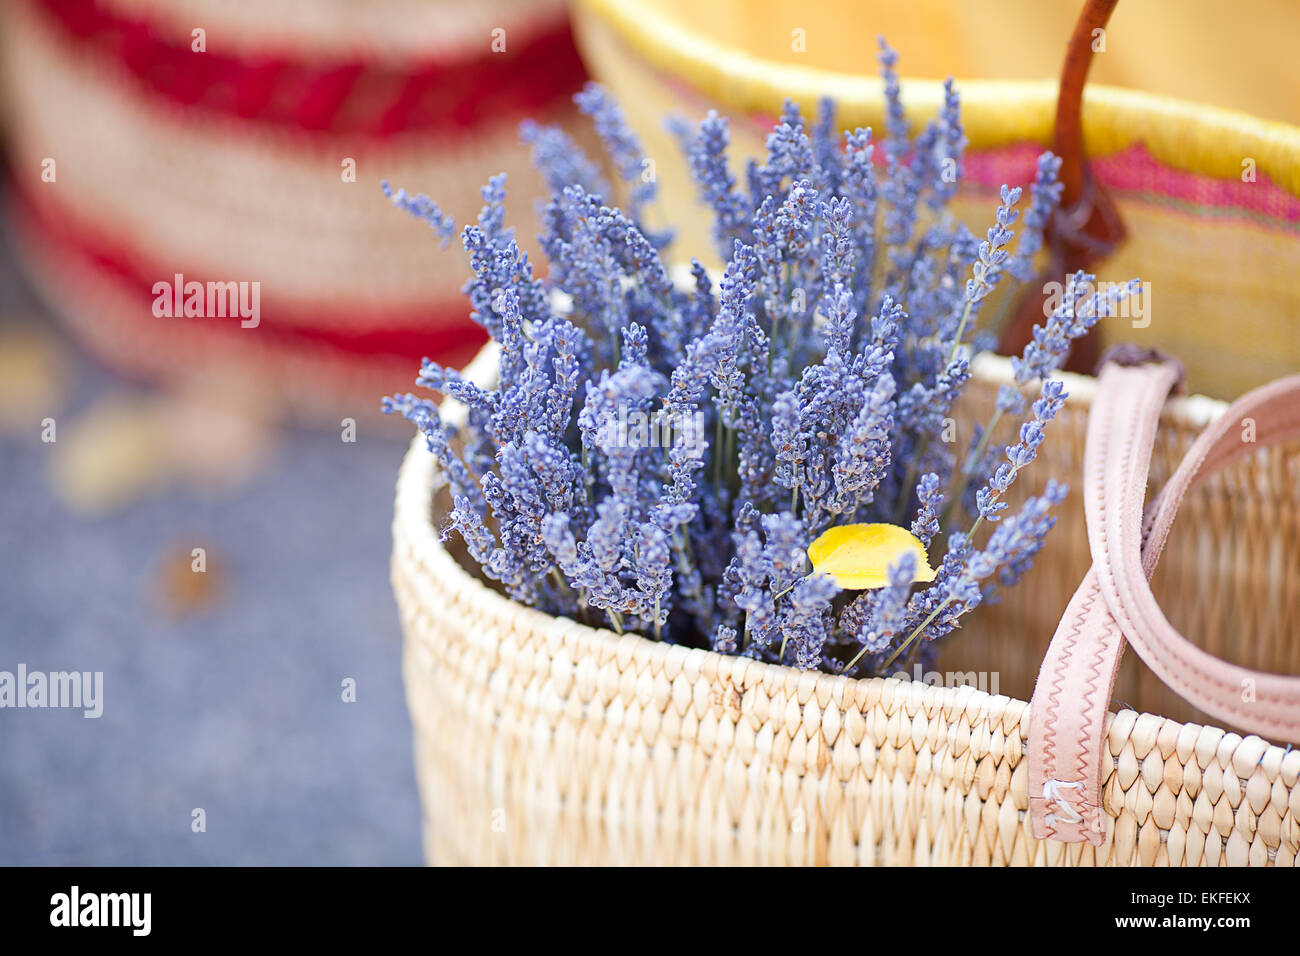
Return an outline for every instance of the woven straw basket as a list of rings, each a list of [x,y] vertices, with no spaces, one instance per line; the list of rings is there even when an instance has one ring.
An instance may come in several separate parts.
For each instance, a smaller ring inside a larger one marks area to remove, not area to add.
[[[434,460],[417,439],[403,464],[397,490],[392,575],[405,631],[404,672],[414,729],[427,858],[443,864],[599,864],[1294,865],[1300,846],[1300,754],[1231,732],[1154,713],[1191,716],[1187,706],[1129,657],[1115,693],[1154,714],[1123,708],[1109,719],[1106,742],[1114,765],[1104,775],[1105,840],[1100,847],[1033,839],[1029,831],[1027,774],[1028,696],[1054,627],[1090,561],[1081,515],[1066,513],[1027,579],[955,636],[939,665],[949,671],[996,671],[1002,694],[902,680],[833,678],[586,627],[517,605],[476,579],[438,537],[443,509]],[[1153,588],[1178,625],[1213,653],[1262,670],[1300,672],[1300,646],[1284,618],[1300,606],[1300,447],[1251,458],[1194,490],[1186,500]],[[1080,472],[1092,379],[1066,376],[1071,397],[1029,478]],[[1225,407],[1206,398],[1174,398],[1164,412],[1152,470],[1153,485],[1161,485],[1197,433]],[[985,408],[1007,364],[986,356],[968,399]]]
[[[922,681],[830,677],[592,629],[519,606],[482,583],[438,532],[445,509],[434,462],[419,440],[411,446],[398,483],[392,573],[405,633],[404,670],[413,723],[427,858],[436,863],[565,864],[1294,865],[1300,849],[1300,753],[1214,725],[1128,654],[1116,681],[1102,759],[1102,842],[1066,843],[1031,836],[1027,748],[1034,681],[1067,604],[1092,563],[1079,486],[1095,378],[1066,375],[1069,399],[1017,495],[1037,494],[1050,476],[1076,487],[1032,572],[997,605],[983,608],[940,649],[941,684],[960,674],[979,686],[932,686]],[[1101,87],[1088,91],[1082,124],[1096,175],[1116,201],[1130,234],[1102,277],[1150,280],[1155,304],[1149,327],[1110,322],[1108,337],[1168,349],[1186,362],[1191,390],[1231,397],[1300,365],[1300,129],[1153,96]],[[1260,449],[1188,493],[1151,586],[1173,626],[1214,656],[1254,670],[1300,674],[1300,494],[1300,446]],[[839,99],[845,126],[879,124],[881,95],[877,81],[761,61],[681,30],[673,19],[648,16],[634,0],[582,0],[575,25],[589,66],[628,107],[652,154],[672,149],[658,138],[658,116],[672,108],[693,115],[715,105],[730,113],[740,151],[759,149],[763,125],[787,93],[806,104],[825,91]],[[961,85],[971,151],[965,163],[971,221],[982,229],[993,205],[979,191],[1031,180],[1033,158],[1051,134],[1056,85],[988,82]],[[1171,398],[1162,415],[1151,464],[1150,489],[1162,488],[1198,434],[1227,408],[1215,398]],[[958,432],[968,436],[1011,373],[1005,359],[980,355],[958,412]],[[708,249],[705,227],[689,227],[687,187],[665,160],[658,175],[673,222],[687,221],[679,251]],[[929,115],[938,94],[933,84],[903,82],[911,114]],[[1254,159],[1259,177],[1242,181],[1242,157]]]
[[[106,362],[135,376],[170,381],[197,379],[215,394],[245,392],[308,422],[337,427],[340,415],[385,422],[375,397],[400,387],[423,355],[459,364],[471,360],[485,336],[468,318],[455,251],[430,249],[427,227],[384,203],[378,182],[456,197],[446,208],[458,221],[473,221],[481,183],[500,170],[508,173],[515,214],[527,217],[543,188],[516,133],[521,117],[568,120],[576,115],[569,98],[584,81],[562,0],[488,0],[471,6],[451,0],[330,0],[229,3],[218,0],[15,0],[0,5],[0,102],[9,134],[11,214],[19,252],[35,285],[83,343]],[[226,318],[158,318],[151,311],[153,284],[180,274],[190,281],[260,283],[260,324],[246,329]],[[191,30],[206,29],[206,51],[194,52]],[[506,52],[492,52],[493,29],[506,31]],[[43,164],[55,161],[56,180],[42,180]]]

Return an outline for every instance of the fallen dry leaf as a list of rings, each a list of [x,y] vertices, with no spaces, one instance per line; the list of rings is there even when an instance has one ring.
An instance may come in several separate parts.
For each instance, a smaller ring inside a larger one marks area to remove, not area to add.
[[[52,477],[56,492],[70,509],[90,514],[104,514],[125,506],[140,497],[179,483],[206,493],[234,490],[252,478],[267,458],[274,432],[271,425],[234,405],[215,403],[202,391],[107,395],[74,419],[58,423],[57,441],[52,444]]]
[[[115,394],[100,400],[83,413],[68,421],[59,421],[56,441],[49,446],[51,450],[50,472],[54,490],[67,507],[91,515],[102,515],[125,506],[142,495],[166,485],[172,473],[167,437],[157,403],[147,398]]]
[[[224,590],[225,577],[221,560],[208,546],[198,546],[187,542],[178,542],[163,552],[154,580],[156,601],[163,611],[174,619],[203,610],[218,603]]]
[[[0,324],[0,431],[35,438],[39,436],[42,419],[58,416],[67,398],[66,362],[62,348],[55,337],[39,325],[25,322],[20,324]]]

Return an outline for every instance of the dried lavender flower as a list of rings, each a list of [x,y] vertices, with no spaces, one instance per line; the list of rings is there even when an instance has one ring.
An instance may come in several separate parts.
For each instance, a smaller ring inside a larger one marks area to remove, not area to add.
[[[642,219],[655,194],[640,142],[607,92],[592,84],[576,97],[605,147],[607,165],[626,188],[626,213],[617,208],[601,168],[558,129],[526,123],[521,132],[553,193],[543,212],[547,279],[540,280],[504,220],[505,178],[488,182],[478,218],[460,232],[474,274],[465,287],[474,319],[499,343],[497,381],[487,386],[426,360],[417,382],[464,405],[465,422],[453,430],[427,398],[401,394],[385,400],[385,410],[406,416],[423,432],[452,492],[444,533],[463,538],[470,558],[513,599],[588,623],[759,660],[853,675],[896,672],[899,662],[923,657],[971,611],[1023,577],[1041,547],[1065,490],[1056,483],[1015,509],[1010,491],[1020,472],[1033,463],[1066,396],[1056,373],[1070,346],[1137,286],[1091,291],[1092,277],[1079,272],[1013,365],[1015,382],[1000,389],[985,425],[958,458],[946,433],[955,403],[971,376],[971,349],[985,340],[980,306],[1000,284],[1033,277],[1033,261],[1059,198],[1059,159],[1041,156],[1022,223],[1019,188],[1003,187],[986,236],[981,242],[952,215],[966,145],[956,88],[947,82],[938,116],[912,138],[893,51],[881,41],[886,117],[879,176],[871,130],[835,131],[833,102],[823,101],[811,126],[791,101],[742,180],[731,170],[727,121],[711,113],[695,130],[672,124],[713,224],[713,237],[725,266],[715,275],[692,259],[689,282],[673,282],[660,254],[669,237],[647,231]],[[886,565],[850,600],[834,576],[812,572],[807,549],[829,526],[896,523],[909,521],[916,551]],[[447,240],[457,228],[434,202],[384,187],[385,193]],[[1027,413],[1012,444],[994,443],[998,423]],[[934,569],[917,581],[917,556],[927,554]]]

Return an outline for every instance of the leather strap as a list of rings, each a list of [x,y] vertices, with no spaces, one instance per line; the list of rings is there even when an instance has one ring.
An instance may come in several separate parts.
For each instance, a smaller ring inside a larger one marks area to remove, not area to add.
[[[1018,310],[1003,332],[997,350],[1004,355],[1017,355],[1032,340],[1034,327],[1042,323],[1048,279],[1067,277],[1080,270],[1091,271],[1092,264],[1110,254],[1123,240],[1127,232],[1115,202],[1093,176],[1084,148],[1082,105],[1087,78],[1095,53],[1096,31],[1105,29],[1119,0],[1087,0],[1075,25],[1062,67],[1054,126],[1052,150],[1062,161],[1059,178],[1062,188],[1061,200],[1046,226],[1044,243],[1050,255],[1036,291],[1025,295]],[[1073,343],[1065,366],[1069,371],[1090,372],[1097,366],[1097,328]]]
[[[1158,677],[1196,707],[1231,724],[1272,739],[1300,742],[1300,678],[1259,673],[1221,661],[1186,640],[1168,623],[1148,585],[1184,494],[1200,480],[1265,445],[1300,436],[1300,375],[1278,380],[1241,398],[1199,436],[1168,483],[1144,514],[1143,507],[1151,454],[1161,406],[1180,376],[1176,367],[1166,363],[1125,367],[1111,362],[1101,372],[1089,422],[1085,459],[1084,501],[1093,565],[1067,608],[1041,668],[1031,708],[1028,760],[1031,831],[1035,837],[1100,844],[1104,838],[1101,786],[1109,761],[1104,734],[1109,701],[1126,639]],[[1246,439],[1246,419],[1251,419],[1253,441]]]

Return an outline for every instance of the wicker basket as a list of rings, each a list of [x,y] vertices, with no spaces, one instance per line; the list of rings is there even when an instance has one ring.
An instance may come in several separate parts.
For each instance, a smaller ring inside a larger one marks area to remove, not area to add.
[[[413,723],[427,858],[449,864],[605,864],[1294,865],[1300,846],[1300,753],[1209,725],[1180,721],[1189,708],[1129,656],[1116,692],[1148,714],[1125,707],[1109,718],[1107,742],[1114,764],[1104,776],[1106,838],[1100,847],[1034,839],[1029,830],[1026,747],[1029,692],[1061,612],[1090,563],[1082,516],[1071,511],[1055,529],[1029,577],[953,639],[938,665],[947,673],[993,671],[994,693],[894,679],[859,680],[809,673],[589,628],[517,605],[479,581],[439,539],[440,500],[435,462],[418,440],[407,455],[397,488],[392,575],[405,631],[404,673]],[[1176,623],[1209,650],[1249,667],[1291,673],[1300,672],[1300,646],[1285,618],[1300,608],[1300,447],[1256,455],[1196,489],[1187,499],[1153,586]],[[1079,472],[1093,379],[1069,376],[1070,399],[1029,479]],[[1164,414],[1152,469],[1153,486],[1162,484],[1200,429],[1224,410],[1218,401],[1196,397],[1172,399]],[[967,398],[985,408],[1008,368],[1003,360],[985,356]]]
[[[1064,610],[1093,562],[1080,494],[1072,495],[1029,576],[942,645],[939,666],[941,687],[919,680],[834,678],[596,630],[520,607],[484,585],[436,535],[445,508],[431,457],[417,441],[404,464],[397,494],[393,578],[405,629],[404,671],[414,727],[427,857],[440,863],[1234,865],[1294,865],[1300,848],[1300,754],[1213,725],[1129,654],[1118,675],[1101,764],[1101,843],[1084,845],[1031,836],[1028,697]],[[1107,276],[1139,275],[1153,283],[1156,310],[1149,325],[1110,322],[1109,336],[1166,347],[1187,361],[1192,388],[1232,395],[1300,366],[1300,198],[1300,130],[1140,94],[1093,87],[1082,116],[1094,172],[1117,202],[1130,237],[1107,267]],[[1212,655],[1257,671],[1300,674],[1300,644],[1290,623],[1300,611],[1300,446],[1260,450],[1190,491],[1151,584],[1175,627]],[[787,91],[805,103],[826,92],[839,99],[849,126],[880,120],[879,82],[764,62],[644,13],[639,0],[582,0],[577,25],[590,66],[630,107],[651,152],[671,149],[658,138],[658,114],[669,109],[730,111],[741,152],[759,149],[764,121]],[[986,82],[963,85],[969,153],[967,207],[981,224],[990,205],[978,188],[1029,180],[1038,145],[1051,135],[1057,85]],[[1096,379],[1068,375],[1069,400],[1016,496],[1039,493],[1051,475],[1078,484]],[[1151,467],[1151,487],[1162,487],[1199,433],[1226,410],[1220,401],[1198,396],[1173,399],[1164,409]],[[1006,360],[981,355],[958,410],[958,431],[968,435],[1011,372]],[[688,187],[662,162],[660,184],[676,224],[691,201]],[[938,94],[934,84],[903,83],[909,105],[926,113]],[[687,226],[680,251],[707,249],[704,229]],[[1242,157],[1254,158],[1260,178],[1240,179]]]

